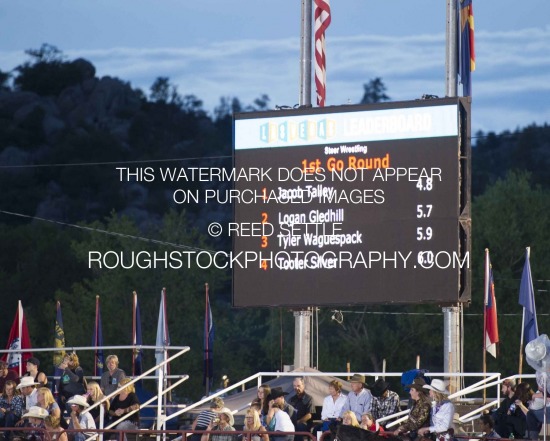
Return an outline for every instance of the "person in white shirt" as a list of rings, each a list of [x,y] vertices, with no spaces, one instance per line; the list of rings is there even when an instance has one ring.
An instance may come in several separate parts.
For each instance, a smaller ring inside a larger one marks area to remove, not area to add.
[[[418,436],[424,436],[429,433],[434,433],[437,435],[446,433],[449,429],[453,428],[454,406],[448,398],[449,392],[444,381],[437,379],[433,379],[430,385],[427,384],[422,387],[429,390],[429,395],[432,400],[431,423],[429,427],[420,428],[418,431]]]
[[[274,410],[274,414],[268,427],[268,431],[293,432],[295,431],[295,427],[291,420],[290,416],[284,411],[281,403],[270,401],[270,407]],[[286,434],[281,436],[274,436],[273,434],[270,438],[274,441],[294,441],[294,434]]]
[[[330,430],[331,426],[334,426],[339,419],[344,405],[346,401],[346,396],[342,394],[342,384],[339,380],[334,380],[329,383],[328,387],[329,395],[324,398],[321,415],[322,424],[315,427],[313,432],[314,434],[318,431],[325,431]]]

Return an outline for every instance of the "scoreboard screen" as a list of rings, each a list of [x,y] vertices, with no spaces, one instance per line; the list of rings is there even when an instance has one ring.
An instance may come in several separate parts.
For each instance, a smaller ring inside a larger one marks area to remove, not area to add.
[[[453,303],[470,300],[470,145],[469,102],[461,97],[370,105],[288,110],[235,114],[234,119],[234,192],[238,197],[234,205],[233,255],[242,257],[241,264],[233,265],[233,305],[237,307],[358,305],[392,303]]]

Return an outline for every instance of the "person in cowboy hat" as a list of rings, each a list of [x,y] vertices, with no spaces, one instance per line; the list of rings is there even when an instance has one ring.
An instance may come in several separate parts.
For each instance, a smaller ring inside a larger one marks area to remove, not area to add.
[[[17,387],[17,391],[19,389],[25,401],[25,408],[28,409],[33,406],[37,406],[38,402],[38,398],[37,396],[38,392],[35,386],[40,383],[35,382],[32,377],[22,377],[20,382]]]
[[[395,392],[389,389],[390,384],[383,379],[379,378],[370,388],[373,397],[371,409],[371,412],[375,420],[391,415],[400,411],[400,400],[399,395]],[[383,426],[388,422],[382,424]]]
[[[442,434],[447,432],[454,427],[453,426],[454,406],[448,398],[449,393],[445,381],[438,379],[433,379],[430,385],[426,384],[422,388],[429,390],[429,395],[433,402],[431,414],[431,421],[429,427],[423,427],[418,430],[418,436],[424,436],[429,433]]]
[[[412,403],[409,414],[408,419],[395,430],[392,435],[404,438],[405,434],[409,440],[413,440],[417,438],[417,431],[421,428],[429,425],[429,420],[431,409],[431,405],[427,393],[427,389],[424,389],[425,381],[421,378],[415,378],[412,384],[405,386],[408,388]]]
[[[350,380],[352,390],[348,395],[341,412],[340,419],[346,411],[350,410],[354,412],[358,420],[361,420],[362,414],[371,410],[372,396],[371,392],[365,388],[365,376],[360,374],[354,374]]]
[[[218,411],[218,418],[211,421],[207,428],[207,431],[213,431],[234,432],[235,428],[233,427],[234,423],[234,418],[230,408],[224,407]],[[201,438],[201,441],[236,441],[236,435],[230,434],[214,434],[204,433]]]
[[[83,413],[84,410],[89,407],[87,400],[83,395],[75,395],[67,401],[71,408],[69,427],[67,428],[80,430],[87,429],[96,429],[95,421],[90,413],[88,412]],[[92,432],[74,432],[69,434],[69,439],[72,441],[83,441],[95,434]]]
[[[28,411],[21,417],[27,421],[22,427],[30,428],[33,430],[27,430],[20,435],[28,440],[36,441],[40,441],[44,439],[45,429],[44,419],[49,415],[48,411],[38,406],[33,406],[28,409]]]
[[[268,428],[275,412],[273,409],[273,404],[280,404],[282,409],[288,414],[291,419],[294,417],[296,411],[294,407],[286,402],[284,398],[289,393],[284,391],[281,387],[274,387],[271,391],[267,398],[269,406],[269,410],[266,416],[266,424]]]

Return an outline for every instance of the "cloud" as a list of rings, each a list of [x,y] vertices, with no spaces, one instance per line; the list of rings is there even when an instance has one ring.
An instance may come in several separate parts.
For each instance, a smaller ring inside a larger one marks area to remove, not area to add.
[[[203,101],[206,111],[212,111],[222,96],[238,97],[245,106],[262,94],[269,95],[272,105],[293,105],[298,103],[300,90],[300,51],[298,38],[286,38],[267,40],[240,40],[209,42],[201,45],[178,48],[150,48],[146,49],[119,47],[106,49],[84,50],[74,49],[65,51],[69,58],[83,57],[88,59],[97,67],[97,74],[118,77],[146,91],[158,76],[166,76],[177,85],[181,95],[194,94]],[[548,105],[541,102],[541,95],[549,98],[550,84],[547,77],[550,70],[550,26],[504,32],[476,32],[476,70],[473,74],[473,99],[472,126],[474,132],[478,130],[499,132],[536,122],[540,124],[548,121]],[[426,93],[445,96],[445,37],[442,33],[405,36],[357,35],[349,37],[337,37],[327,40],[327,104],[357,103],[362,97],[363,85],[373,78],[381,77],[392,100],[406,100],[417,99]],[[7,70],[21,63],[27,57],[22,53],[0,51],[0,69]],[[312,102],[316,99],[312,85]]]

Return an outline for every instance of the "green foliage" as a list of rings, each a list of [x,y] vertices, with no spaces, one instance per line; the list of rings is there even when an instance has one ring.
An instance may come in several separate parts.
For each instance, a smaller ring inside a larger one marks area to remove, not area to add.
[[[34,92],[42,96],[53,96],[58,95],[61,91],[70,86],[78,84],[84,79],[84,74],[76,62],[64,62],[61,52],[54,46],[43,44],[41,48],[37,50],[30,49],[25,52],[33,59],[29,62],[26,62],[15,69],[18,73],[14,80],[14,84],[17,90]]]
[[[386,87],[380,77],[375,77],[377,78],[372,79],[366,84],[364,84],[364,93],[362,98],[359,104],[369,104],[381,102],[390,100],[390,97],[386,93]]]
[[[11,74],[8,72],[3,72],[1,69],[0,71],[0,91],[3,90],[9,90],[9,81],[11,77]]]
[[[520,281],[525,258],[525,247],[531,246],[531,267],[534,283],[537,308],[539,312],[547,311],[550,306],[550,299],[543,294],[548,291],[548,282],[540,279],[548,279],[547,269],[550,265],[550,238],[547,233],[550,229],[550,191],[531,184],[531,175],[525,172],[509,172],[504,179],[499,179],[487,188],[485,192],[474,199],[472,209],[473,241],[472,266],[473,270],[472,311],[482,315],[465,323],[468,330],[466,346],[479,348],[482,342],[483,312],[484,249],[489,248],[494,275],[496,295],[499,318],[500,355],[497,361],[488,356],[489,369],[517,372],[521,323],[521,308],[518,304]],[[466,367],[470,370],[480,370],[482,351],[478,350],[468,354]],[[543,333],[550,325],[550,321],[545,315],[539,315],[538,320],[539,328]],[[514,314],[508,317],[504,314]]]

